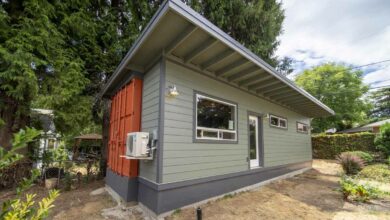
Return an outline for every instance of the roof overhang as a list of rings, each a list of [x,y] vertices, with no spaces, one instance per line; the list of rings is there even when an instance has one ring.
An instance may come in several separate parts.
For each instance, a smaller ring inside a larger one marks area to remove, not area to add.
[[[185,4],[177,0],[169,0],[164,2],[114,72],[113,76],[109,79],[101,94],[105,96],[111,96],[119,85],[133,73],[143,73],[149,69],[163,56],[170,60],[180,63],[214,78],[225,82],[233,86],[270,101],[286,107],[309,117],[319,117],[333,115],[334,111],[295,84],[264,61]]]

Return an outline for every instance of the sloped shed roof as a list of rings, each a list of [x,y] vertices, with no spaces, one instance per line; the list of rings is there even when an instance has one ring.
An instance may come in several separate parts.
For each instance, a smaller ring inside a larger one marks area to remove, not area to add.
[[[286,77],[279,73],[272,67],[264,61],[185,4],[177,0],[169,0],[163,3],[115,71],[102,92],[102,96],[112,96],[118,86],[132,73],[143,73],[149,69],[163,56],[168,60],[180,63],[196,71],[250,93],[310,117],[315,117],[333,115],[334,111],[299,87]]]

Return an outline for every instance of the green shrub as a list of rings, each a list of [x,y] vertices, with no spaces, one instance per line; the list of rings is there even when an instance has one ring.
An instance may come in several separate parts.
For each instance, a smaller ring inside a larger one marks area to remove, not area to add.
[[[371,154],[366,152],[360,151],[349,151],[351,152],[347,152],[355,156],[357,156],[363,160],[366,164],[371,163],[373,162],[374,158]]]
[[[390,170],[387,164],[375,164],[374,165],[370,165],[365,167],[359,174],[359,177],[365,178],[381,182],[390,183]]]
[[[34,200],[36,196],[35,194],[26,194],[25,201],[18,199],[8,200],[3,203],[2,208],[0,214],[0,219],[34,219],[38,220],[43,219],[47,217],[50,209],[54,207],[53,203],[59,195],[59,191],[55,190],[49,191],[49,195],[38,202],[38,208],[35,207],[35,202]]]
[[[357,151],[372,152],[376,150],[374,143],[375,138],[375,134],[366,132],[361,133],[351,134],[339,134],[329,135],[323,134],[312,136],[313,158],[322,159],[335,159],[340,153],[348,151]]]
[[[375,140],[375,144],[377,149],[383,152],[388,156],[390,156],[390,123],[386,123],[380,127],[380,132],[376,138]]]
[[[25,196],[25,201],[19,198],[13,199],[9,199],[2,202],[2,206],[0,210],[0,219],[43,219],[47,217],[49,210],[53,207],[53,203],[58,196],[60,192],[56,190],[52,190],[47,197],[41,199],[38,203],[38,207],[36,207],[34,200],[37,194],[31,194],[27,193]],[[39,137],[40,132],[32,128],[28,128],[25,130],[21,130],[14,135],[12,142],[12,149],[8,151],[3,150],[0,145],[0,169],[6,169],[23,158],[23,155],[17,153],[16,150],[24,148],[28,145],[27,144],[32,142],[38,135]],[[32,169],[30,178],[24,178],[16,189],[17,196],[20,197],[21,193],[25,191],[31,187],[36,179],[40,174],[38,170]]]
[[[361,184],[355,183],[353,179],[344,176],[344,177],[341,178],[340,183],[340,190],[343,194],[344,201],[345,200],[351,200],[365,202],[373,198],[377,198],[380,192],[379,189],[365,184]]]
[[[359,157],[348,152],[345,152],[341,154],[337,158],[343,169],[346,175],[354,175],[356,174],[363,169],[364,165],[364,161]]]

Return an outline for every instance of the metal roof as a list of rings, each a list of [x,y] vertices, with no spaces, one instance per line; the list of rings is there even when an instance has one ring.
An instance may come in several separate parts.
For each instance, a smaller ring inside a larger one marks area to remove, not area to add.
[[[93,133],[89,134],[86,134],[74,137],[74,139],[78,139],[91,140],[100,140],[102,139],[102,135]]]
[[[390,119],[386,119],[384,120],[383,120],[367,124],[362,126],[363,127],[379,127],[387,123],[390,123]]]
[[[114,72],[101,93],[105,96],[111,96],[119,85],[132,73],[144,73],[154,65],[162,56],[171,61],[179,63],[230,85],[310,117],[328,116],[334,114],[334,111],[295,84],[253,53],[185,4],[177,0],[169,0],[164,2]]]
[[[337,132],[338,133],[351,133],[367,131],[373,131],[374,126],[375,127],[379,127],[387,123],[390,123],[390,119],[386,119],[386,120],[379,121],[371,123],[361,126],[344,130]]]

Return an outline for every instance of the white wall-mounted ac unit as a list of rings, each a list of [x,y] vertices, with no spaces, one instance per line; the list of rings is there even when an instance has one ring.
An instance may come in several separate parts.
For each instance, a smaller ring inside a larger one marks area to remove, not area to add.
[[[140,158],[144,157],[148,157],[149,155],[150,150],[148,145],[149,141],[149,133],[147,132],[133,132],[127,134],[126,145],[126,156],[131,157]]]

